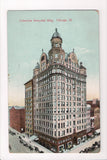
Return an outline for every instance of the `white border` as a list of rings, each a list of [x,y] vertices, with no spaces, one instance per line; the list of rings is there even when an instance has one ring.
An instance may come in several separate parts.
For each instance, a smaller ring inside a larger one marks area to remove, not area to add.
[[[33,159],[39,160],[58,159],[62,160],[65,159],[69,160],[74,159],[72,160],[79,159],[83,160],[88,159],[95,159],[100,160],[107,159],[107,127],[107,115],[106,117],[107,111],[106,93],[107,83],[107,74],[106,70],[107,64],[106,65],[107,57],[107,5],[106,0],[68,0],[64,1],[60,0],[38,0],[40,1],[34,0],[1,0],[0,17],[0,93],[0,99],[0,130],[1,128],[0,135],[0,158],[3,160],[35,160]],[[13,154],[8,152],[8,108],[7,110],[8,102],[8,85],[7,58],[8,58],[7,53],[7,11],[10,10],[37,10],[52,9],[71,9],[75,10],[80,9],[94,9],[99,10],[100,18],[100,25],[99,29],[100,33],[100,79],[101,109],[101,151],[100,153],[92,154],[79,154],[75,153],[55,154],[48,153],[44,154]]]

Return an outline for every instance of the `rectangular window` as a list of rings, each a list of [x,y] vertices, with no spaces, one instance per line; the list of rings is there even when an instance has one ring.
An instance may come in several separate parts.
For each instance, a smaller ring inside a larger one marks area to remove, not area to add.
[[[55,137],[56,135],[56,130],[54,133]]]
[[[58,122],[60,120],[60,116],[58,116]]]
[[[60,136],[60,131],[58,131],[58,136]]]
[[[60,108],[58,108],[58,113],[60,113]]]
[[[54,128],[56,129],[56,124],[54,124]]]
[[[69,131],[69,129],[67,129],[67,134]]]
[[[65,135],[65,130],[62,131],[62,136]]]
[[[58,128],[60,128],[60,123],[58,123]]]

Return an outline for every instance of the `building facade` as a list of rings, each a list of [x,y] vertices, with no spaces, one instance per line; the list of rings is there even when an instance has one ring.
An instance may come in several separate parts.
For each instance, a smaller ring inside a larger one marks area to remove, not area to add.
[[[99,129],[100,129],[100,101],[98,99],[94,99],[91,101],[86,101],[88,102],[86,103],[91,105],[90,115],[91,119],[91,127],[93,131]]]
[[[94,110],[94,128],[95,130],[100,129],[100,108],[98,107],[97,106]]]
[[[86,119],[87,123],[87,132],[88,134],[91,130],[91,119],[90,115],[91,111],[91,105],[89,104],[87,104],[87,114],[86,112],[87,116],[86,114],[87,120]]]
[[[9,112],[10,122],[10,127],[11,127],[19,132],[22,132],[20,133],[25,132],[25,109],[23,108],[12,107],[9,111],[10,113]]]
[[[40,59],[40,63],[37,63],[37,65],[33,71],[33,77],[32,81],[33,87],[33,104],[32,102],[33,108],[33,116],[34,134],[37,134],[39,138],[39,142],[46,147],[51,149],[57,152],[61,151],[62,149],[66,149],[72,147],[72,144],[76,143],[77,145],[79,139],[84,138],[85,140],[87,133],[87,115],[90,116],[87,114],[86,95],[86,70],[81,61],[80,65],[74,50],[69,53],[67,53],[63,50],[62,45],[63,41],[60,35],[56,29],[54,34],[52,35],[51,42],[51,48],[47,55],[43,50]],[[25,93],[26,95],[26,90]],[[26,129],[27,131],[27,126]]]
[[[33,114],[33,81],[31,78],[31,80],[25,83],[25,111],[26,109],[25,118],[25,133],[29,136],[33,135],[33,121],[34,123],[33,117],[34,119]]]

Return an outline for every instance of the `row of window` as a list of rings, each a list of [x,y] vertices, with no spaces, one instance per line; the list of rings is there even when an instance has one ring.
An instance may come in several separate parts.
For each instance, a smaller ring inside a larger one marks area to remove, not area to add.
[[[87,110],[87,108],[86,107],[82,108],[48,108],[50,107],[46,108],[40,108],[40,106],[38,110],[38,107],[35,112],[36,114],[39,113],[44,113],[42,114],[49,113],[71,113],[78,112],[76,113],[82,112],[86,112]]]
[[[27,123],[26,124],[26,128],[31,128],[33,126],[31,124]]]
[[[50,89],[56,89],[56,86],[58,86],[58,88],[68,90],[77,89],[77,92],[81,92],[81,89],[83,88],[84,89],[83,85],[82,87],[80,87],[77,86],[76,88],[76,85],[66,83],[66,84],[63,82],[59,81],[57,82],[56,80],[55,82],[51,82],[45,85],[42,85],[40,82],[39,87],[39,92],[44,91],[46,92]]]
[[[26,134],[28,132],[32,133],[32,129],[26,128]]]
[[[66,115],[62,115],[58,116],[60,115],[56,116],[57,115],[52,116],[44,115],[35,115],[35,121],[37,121],[37,124],[41,124],[43,121],[43,120],[47,120],[54,121],[52,120],[57,121],[59,121],[62,120],[60,121],[65,120],[69,120],[70,122],[71,118],[73,118],[72,121],[74,119],[75,121],[76,117],[79,118],[83,117],[81,118],[83,119],[79,122],[78,120],[77,123],[77,124],[86,123],[86,114],[77,114],[79,115],[74,114],[71,116],[72,115],[68,115],[64,116]],[[42,122],[41,121],[42,119]]]
[[[25,106],[33,106],[32,105],[32,103],[26,103],[25,101]],[[31,108],[32,107],[30,107],[30,108]]]
[[[32,118],[31,120],[32,117],[29,118],[31,119],[27,119],[25,120],[26,124],[31,124],[32,122]]]
[[[25,98],[33,97],[32,96],[32,90],[25,90]]]
[[[26,111],[26,116],[30,114],[31,116],[32,112],[33,111]]]
[[[72,73],[70,74],[65,71],[58,69],[54,69],[52,70],[51,70],[47,73],[43,74],[45,75],[40,75],[42,76],[38,78],[36,82],[43,80],[45,81],[41,82],[43,84],[50,82],[48,81],[53,81],[60,80],[71,83],[71,78],[76,78],[77,82],[79,80],[85,82],[86,80],[86,78],[84,77],[80,77],[82,76]],[[53,73],[61,73],[67,77],[62,76],[58,76],[58,75],[47,77],[51,74]],[[77,84],[80,85],[80,83]]]
[[[51,141],[51,142],[56,144],[58,142],[54,140],[47,137],[43,135],[40,135],[41,138],[47,140],[47,141]],[[58,144],[60,144],[71,140],[73,138],[70,137],[68,137],[64,139],[59,141]],[[63,132],[65,132],[64,130]],[[52,135],[53,135],[53,134],[52,133]]]
[[[46,101],[43,99],[43,101],[40,99],[38,100],[39,102],[38,104],[40,108],[41,107],[48,108],[49,106],[53,108],[57,107],[58,105],[58,107],[62,106],[66,107],[64,106],[68,107],[72,107],[79,106],[77,107],[82,106],[83,106],[83,104],[78,102],[74,102],[68,101],[64,102],[66,101],[58,101],[57,103],[57,99],[55,96],[54,99],[49,101],[49,99],[47,103],[39,103],[42,102]],[[84,101],[85,101],[85,100],[84,99]],[[53,102],[52,103],[52,101],[53,101]]]
[[[52,136],[65,136],[67,134],[72,133],[72,128],[68,128],[61,131],[54,131],[47,128],[43,128],[39,126],[36,126],[35,129],[39,131],[43,132]],[[86,125],[81,125],[83,126],[78,126],[73,130],[75,133],[76,129],[79,130],[83,129],[81,130],[86,129]]]

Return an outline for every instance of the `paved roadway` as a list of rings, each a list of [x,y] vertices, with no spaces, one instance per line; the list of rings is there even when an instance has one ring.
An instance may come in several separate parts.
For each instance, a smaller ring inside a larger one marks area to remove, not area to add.
[[[25,135],[24,136],[26,135],[22,134],[21,134],[15,130],[11,128],[12,131],[16,133],[16,135],[11,135],[9,132],[9,145],[11,146],[11,150],[8,150],[12,153],[39,153],[34,150],[30,150],[29,147],[24,146],[22,142],[21,144],[20,141],[19,136]],[[39,151],[43,151],[45,153],[52,153],[52,151],[51,151],[39,144],[35,142],[30,142],[30,145],[33,146],[38,147]],[[29,139],[28,140],[29,142]]]
[[[13,153],[38,153],[34,150],[31,150],[27,147],[23,145],[23,144],[19,142],[20,138],[19,140],[19,134],[20,136],[23,135],[18,132],[14,130],[15,134],[16,133],[18,134],[11,136],[13,135],[9,134],[9,143],[11,147],[11,148],[10,152]],[[70,151],[68,150],[64,151],[64,153],[78,153],[82,150],[83,150],[88,147],[91,147],[95,142],[100,140],[100,136],[101,135],[97,136],[94,138],[83,143],[82,143],[79,145],[74,146]],[[35,142],[31,142],[31,145],[38,147],[40,151],[43,151],[45,153],[54,153],[41,145]],[[92,153],[96,153],[100,151],[100,149],[98,149],[91,152]]]
[[[36,153],[36,152],[34,149],[33,151],[29,149],[29,148],[25,146],[21,143],[20,144],[19,139],[17,135],[13,135],[13,137],[10,133],[9,136],[9,143],[11,147],[11,150],[9,150],[11,154],[12,153]]]
[[[99,153],[100,152],[100,148],[97,148],[94,150],[87,153]]]
[[[19,141],[19,135],[13,135],[13,137],[10,133],[9,136],[9,143],[11,147],[11,148],[10,152],[13,153],[37,153],[34,149],[33,151],[29,149],[29,148],[25,146],[21,143]],[[73,150],[68,151],[70,150],[67,150],[63,153],[78,153],[82,150],[83,150],[87,147],[91,147],[93,143],[94,145],[95,141],[99,141],[100,140],[100,136],[98,136],[96,137],[91,140],[84,143],[79,144],[81,145],[75,146],[73,146],[75,147],[71,149]],[[41,150],[44,151],[46,153],[50,153],[48,152],[52,153],[52,152],[39,144],[35,142],[33,142],[33,146],[34,145],[39,148],[40,152]],[[97,153],[101,150],[98,149],[91,152],[92,153]]]
[[[74,149],[73,147],[71,151],[66,151],[69,153],[78,153],[82,150],[84,150],[84,149],[92,146],[92,143],[93,145],[96,141],[100,141],[100,135],[92,139],[87,141],[88,142],[81,143],[81,144],[74,147]],[[92,153],[96,153],[97,151],[101,151],[99,149],[95,151],[92,151]]]

